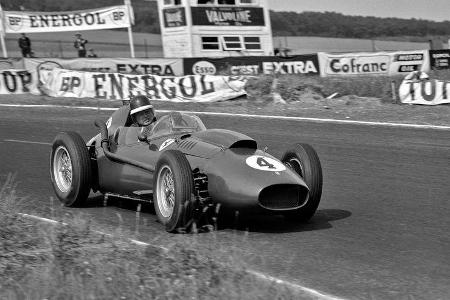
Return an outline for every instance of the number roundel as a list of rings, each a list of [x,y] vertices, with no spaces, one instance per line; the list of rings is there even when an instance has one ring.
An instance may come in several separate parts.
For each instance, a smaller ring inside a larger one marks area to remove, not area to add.
[[[251,156],[246,159],[246,164],[252,168],[264,171],[268,171],[277,172],[286,170],[286,166],[280,162],[272,158],[264,156],[256,155],[252,156]]]
[[[159,149],[159,151],[161,151],[168,147],[170,145],[176,141],[173,139],[169,139],[165,141],[161,144],[161,145]]]

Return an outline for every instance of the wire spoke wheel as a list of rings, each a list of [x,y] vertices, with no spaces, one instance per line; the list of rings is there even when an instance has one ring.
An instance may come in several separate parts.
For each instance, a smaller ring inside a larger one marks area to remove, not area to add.
[[[81,136],[74,132],[60,132],[55,138],[53,142],[50,158],[50,172],[53,188],[59,200],[66,206],[81,206],[87,199],[91,190],[92,174],[90,156],[86,144]]]
[[[61,192],[67,192],[70,188],[72,184],[72,162],[69,154],[67,150],[64,146],[59,146],[55,152],[53,166],[53,172],[56,183]]]
[[[158,206],[162,215],[166,218],[170,218],[173,213],[174,208],[175,204],[175,191],[173,175],[172,171],[169,166],[165,165],[160,170],[158,174],[157,188],[157,192]]]
[[[167,150],[162,154],[157,163],[153,179],[154,195],[154,203],[155,211],[159,220],[165,227],[167,232],[177,232],[177,230],[184,230],[192,218],[192,213],[193,207],[192,203],[193,187],[194,189],[192,171],[189,162],[186,157],[182,152],[175,150]]]

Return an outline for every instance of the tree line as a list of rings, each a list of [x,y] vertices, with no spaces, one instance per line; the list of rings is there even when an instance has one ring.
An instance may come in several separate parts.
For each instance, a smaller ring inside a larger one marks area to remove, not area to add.
[[[438,36],[450,38],[450,21],[437,22],[427,20],[415,19],[386,18],[362,16],[350,16],[332,12],[298,12],[270,11],[273,36],[310,36],[354,38],[403,37],[408,36],[419,37]],[[123,4],[123,0],[74,0],[2,0],[3,10],[12,10],[45,11],[68,11],[102,7]],[[132,31],[139,32],[160,33],[160,28],[156,1],[132,0],[136,20]]]
[[[450,21],[438,22],[419,19],[382,18],[378,17],[362,16],[350,16],[339,13],[331,12],[304,12],[300,13],[290,12],[277,12],[271,11],[271,16],[272,28],[274,35],[291,35],[314,36],[352,38],[368,38],[387,37],[410,36],[426,37],[427,36],[450,36]]]

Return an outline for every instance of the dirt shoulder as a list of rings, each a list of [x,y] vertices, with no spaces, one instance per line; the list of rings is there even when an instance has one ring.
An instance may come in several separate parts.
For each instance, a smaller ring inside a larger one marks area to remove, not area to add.
[[[181,110],[234,113],[269,115],[291,116],[313,118],[323,118],[341,120],[402,123],[427,125],[450,126],[450,105],[430,106],[408,105],[389,103],[376,98],[370,98],[351,96],[329,99],[324,98],[313,95],[305,95],[299,98],[295,102],[279,103],[270,94],[260,98],[248,97],[224,102],[208,103],[179,103],[159,101],[154,104],[159,110]],[[53,105],[115,107],[122,105],[122,101],[110,101],[91,99],[65,98],[54,98],[46,96],[20,95],[0,95],[0,104],[35,104],[40,105],[44,104]]]

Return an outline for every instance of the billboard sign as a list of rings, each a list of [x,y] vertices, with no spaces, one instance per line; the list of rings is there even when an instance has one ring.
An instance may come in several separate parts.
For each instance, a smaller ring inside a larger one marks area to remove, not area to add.
[[[217,74],[238,75],[280,74],[294,74],[319,75],[319,64],[317,55],[298,55],[289,57],[265,56],[231,57],[223,58],[184,58],[184,74],[211,75]]]
[[[429,71],[429,56],[426,50],[419,50],[416,51],[382,52],[366,53],[346,53],[342,54],[318,53],[321,70],[321,76],[344,76],[367,75],[399,75],[416,71]]]
[[[265,26],[264,16],[264,12],[263,8],[255,7],[191,7],[193,25],[208,26]]]
[[[130,27],[130,14],[126,5],[119,6],[115,6],[96,9],[66,12],[45,12],[11,11],[4,11],[4,23],[6,33],[16,33],[55,32],[70,31],[93,30]]]
[[[430,53],[430,58],[431,68],[436,69],[450,69],[450,49],[446,50],[431,50]]]

